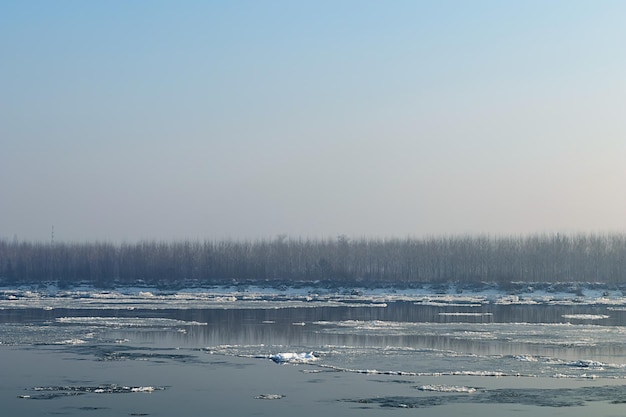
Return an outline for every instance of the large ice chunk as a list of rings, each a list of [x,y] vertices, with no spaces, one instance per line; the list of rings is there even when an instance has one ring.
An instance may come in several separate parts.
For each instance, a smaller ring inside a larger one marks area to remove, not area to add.
[[[308,353],[295,353],[291,352],[289,353],[279,353],[269,356],[270,359],[277,363],[305,363],[314,361],[318,359],[312,352]]]

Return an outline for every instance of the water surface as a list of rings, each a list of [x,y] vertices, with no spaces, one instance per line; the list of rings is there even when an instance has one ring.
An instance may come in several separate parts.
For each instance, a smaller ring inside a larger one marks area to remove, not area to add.
[[[499,294],[385,294],[256,292],[182,292],[160,293],[155,291],[99,292],[92,290],[64,292],[6,289],[0,299],[0,351],[3,369],[0,385],[1,400],[9,415],[176,415],[184,408],[186,415],[318,415],[321,411],[337,415],[362,415],[365,409],[381,413],[427,409],[429,415],[477,415],[525,412],[542,415],[623,415],[626,410],[626,301],[619,295],[578,297],[546,295],[522,298]],[[278,365],[279,353],[312,353],[313,359]]]

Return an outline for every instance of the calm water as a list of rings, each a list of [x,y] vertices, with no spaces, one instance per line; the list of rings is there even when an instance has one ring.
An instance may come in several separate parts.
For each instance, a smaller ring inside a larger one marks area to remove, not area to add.
[[[343,294],[193,293],[41,292],[5,290],[0,296],[0,400],[7,415],[26,416],[57,415],[189,415],[319,415],[353,415],[421,412],[425,415],[498,415],[511,413],[541,415],[625,415],[626,409],[626,301],[619,295],[607,298],[538,297],[522,299],[499,295],[349,295]],[[276,364],[290,356],[282,353],[294,353],[298,363]]]

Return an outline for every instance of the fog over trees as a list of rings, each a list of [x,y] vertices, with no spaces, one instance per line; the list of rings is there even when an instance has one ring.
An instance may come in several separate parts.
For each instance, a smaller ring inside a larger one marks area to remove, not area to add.
[[[601,282],[611,284],[623,283],[626,276],[626,234],[564,234],[518,236],[463,236],[393,239],[351,239],[345,236],[329,239],[295,239],[282,236],[269,240],[243,241],[224,240],[212,241],[147,241],[117,244],[102,242],[85,243],[0,241],[0,279],[7,284],[46,282],[57,282],[62,286],[85,282],[104,287],[142,282],[157,285],[175,286],[193,283],[219,284],[236,282],[243,283],[261,282],[292,283],[321,281],[342,284],[402,284],[444,282],[494,282],[504,284],[516,281],[539,282]]]

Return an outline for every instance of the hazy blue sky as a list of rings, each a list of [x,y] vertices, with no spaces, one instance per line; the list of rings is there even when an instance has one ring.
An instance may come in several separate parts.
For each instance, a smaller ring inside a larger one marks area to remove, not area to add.
[[[82,1],[1,0],[0,5],[0,237],[48,241],[53,224],[57,240],[97,240],[265,238],[281,234],[306,237],[354,236],[377,237],[478,233],[503,234],[626,230],[626,1],[442,1]]]

